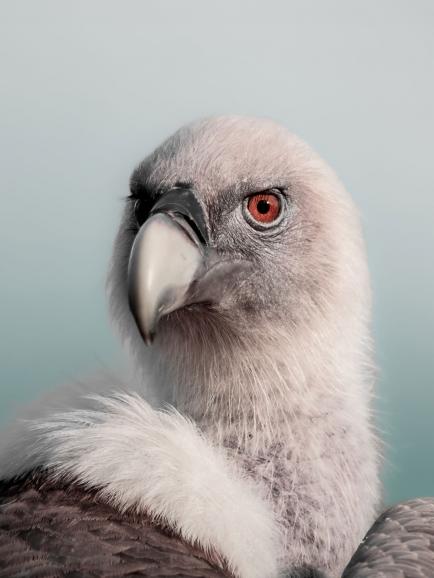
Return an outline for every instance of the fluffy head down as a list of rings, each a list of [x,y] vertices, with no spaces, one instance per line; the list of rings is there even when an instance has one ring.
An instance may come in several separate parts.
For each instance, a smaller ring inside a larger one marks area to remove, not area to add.
[[[247,274],[242,270],[238,279],[215,307],[220,314],[227,313],[226,323],[240,323],[247,319],[246,327],[268,318],[285,326],[309,322],[315,313],[326,314],[345,298],[357,310],[367,297],[367,281],[359,223],[353,204],[331,169],[302,141],[282,127],[268,120],[233,117],[221,117],[193,123],[179,130],[138,166],[131,179],[131,195],[128,199],[116,242],[110,280],[111,304],[115,317],[128,316],[125,295],[126,269],[132,243],[138,228],[134,211],[135,202],[139,199],[145,213],[162,193],[178,185],[193,187],[205,207],[212,246],[227,260],[246,259],[253,264]],[[242,200],[249,194],[275,188],[283,191],[288,204],[285,217],[276,229],[257,231],[242,217]],[[167,319],[173,332],[179,327],[177,319]]]

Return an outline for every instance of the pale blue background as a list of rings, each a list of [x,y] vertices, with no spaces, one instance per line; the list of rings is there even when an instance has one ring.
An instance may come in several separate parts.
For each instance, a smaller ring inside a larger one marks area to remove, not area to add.
[[[434,183],[434,1],[247,1],[35,1],[0,1],[0,236],[1,285],[0,418],[5,419],[17,404],[35,397],[42,390],[101,367],[114,367],[118,361],[117,344],[111,335],[106,316],[103,286],[106,265],[131,168],[177,126],[198,116],[220,113],[240,113],[275,117],[306,139],[333,165],[360,205],[367,239],[375,296],[375,328],[380,372],[378,420],[387,442],[386,493],[388,501],[434,492],[434,337],[433,197]]]

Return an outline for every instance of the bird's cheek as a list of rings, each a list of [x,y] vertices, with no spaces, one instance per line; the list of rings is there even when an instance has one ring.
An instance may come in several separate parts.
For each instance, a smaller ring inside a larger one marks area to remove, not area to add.
[[[196,283],[194,287],[194,291],[190,296],[191,301],[203,302],[207,302],[217,308],[224,309],[228,309],[238,300],[240,293],[240,289],[245,281],[252,273],[252,264],[245,259],[224,257],[214,254],[210,259],[207,269],[203,275]]]

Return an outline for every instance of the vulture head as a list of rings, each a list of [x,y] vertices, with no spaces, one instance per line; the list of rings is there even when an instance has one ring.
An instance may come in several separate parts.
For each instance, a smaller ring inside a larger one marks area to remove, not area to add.
[[[214,421],[251,421],[252,413],[265,430],[270,428],[265,410],[271,405],[284,411],[288,405],[287,392],[292,388],[302,389],[306,380],[313,381],[311,388],[317,387],[315,372],[327,373],[339,353],[363,362],[366,346],[366,314],[369,307],[369,290],[359,224],[353,204],[331,169],[303,142],[273,121],[238,117],[222,117],[199,121],[180,129],[140,164],[132,175],[130,190],[116,242],[109,282],[111,309],[139,367],[144,367],[147,376],[152,369],[159,382],[157,397],[174,404],[197,420],[210,415]]]

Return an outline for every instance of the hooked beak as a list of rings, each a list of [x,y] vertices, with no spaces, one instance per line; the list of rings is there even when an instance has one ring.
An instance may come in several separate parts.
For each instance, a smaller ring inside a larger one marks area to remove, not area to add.
[[[161,317],[187,304],[189,290],[194,282],[204,271],[208,240],[208,235],[205,216],[202,208],[192,191],[188,189],[177,189],[164,194],[154,206],[148,218],[141,227],[132,246],[128,268],[128,289],[129,305],[138,328],[146,344],[152,343],[158,322]]]

